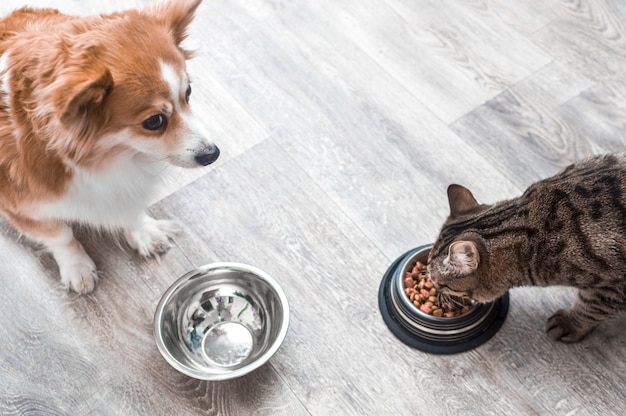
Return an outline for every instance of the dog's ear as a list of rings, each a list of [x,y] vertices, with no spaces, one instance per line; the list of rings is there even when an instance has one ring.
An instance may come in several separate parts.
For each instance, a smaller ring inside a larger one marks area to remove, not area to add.
[[[155,17],[159,21],[163,22],[170,31],[177,46],[180,46],[187,36],[187,29],[194,17],[195,12],[202,0],[171,0],[148,9],[148,13]],[[183,50],[186,54],[189,52]]]
[[[108,69],[104,68],[99,70],[89,71],[81,75],[81,79],[65,84],[71,86],[71,89],[61,96],[64,101],[60,103],[61,111],[61,121],[65,126],[83,121],[89,110],[99,107],[113,88],[114,83],[111,73]]]

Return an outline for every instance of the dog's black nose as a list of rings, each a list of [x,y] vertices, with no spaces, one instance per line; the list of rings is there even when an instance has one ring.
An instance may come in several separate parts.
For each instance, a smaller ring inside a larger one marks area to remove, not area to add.
[[[210,145],[203,149],[202,152],[195,156],[196,162],[201,165],[206,166],[216,161],[220,155],[220,151],[218,147],[214,144],[210,144]]]

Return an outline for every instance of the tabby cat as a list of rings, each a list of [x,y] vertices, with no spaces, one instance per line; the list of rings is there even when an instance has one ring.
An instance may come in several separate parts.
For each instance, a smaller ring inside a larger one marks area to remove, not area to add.
[[[553,177],[538,182],[528,188],[520,197],[490,205],[478,204],[470,191],[459,185],[450,185],[448,189],[450,212],[430,253],[428,264],[429,272],[434,283],[441,291],[467,296],[480,302],[490,302],[504,294],[508,289],[518,286],[572,286],[579,289],[576,301],[570,308],[556,311],[547,321],[544,329],[552,339],[567,342],[577,342],[602,321],[614,317],[626,308],[626,153],[597,156],[572,164]]]

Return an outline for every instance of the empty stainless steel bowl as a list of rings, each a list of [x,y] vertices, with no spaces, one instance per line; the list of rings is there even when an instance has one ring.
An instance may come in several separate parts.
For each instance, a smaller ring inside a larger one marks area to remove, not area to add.
[[[289,310],[287,298],[277,282],[266,273],[252,266],[236,263],[214,263],[199,268],[184,275],[166,291],[157,307],[154,322],[154,329],[157,346],[164,358],[175,368],[186,375],[202,380],[226,380],[244,375],[266,363],[279,348],[287,333],[289,322]]]
[[[404,292],[404,277],[406,272],[411,270],[417,260],[426,265],[432,245],[429,244],[410,250],[393,262],[382,279],[379,291],[379,307],[384,320],[391,332],[404,343],[420,350],[437,354],[447,354],[463,352],[476,347],[486,342],[500,329],[507,315],[509,302],[508,293],[493,302],[484,304],[474,303],[469,311],[459,316],[450,318],[444,317],[437,317],[426,314],[412,304]]]

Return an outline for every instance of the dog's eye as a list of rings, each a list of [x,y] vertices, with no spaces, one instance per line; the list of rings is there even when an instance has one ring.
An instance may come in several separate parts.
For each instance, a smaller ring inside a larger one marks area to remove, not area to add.
[[[165,116],[161,114],[157,114],[150,117],[143,122],[142,125],[145,129],[153,131],[158,130],[162,128],[167,124],[167,120]]]
[[[186,102],[189,103],[190,97],[192,90],[190,85],[189,85],[186,91],[185,98]]]

